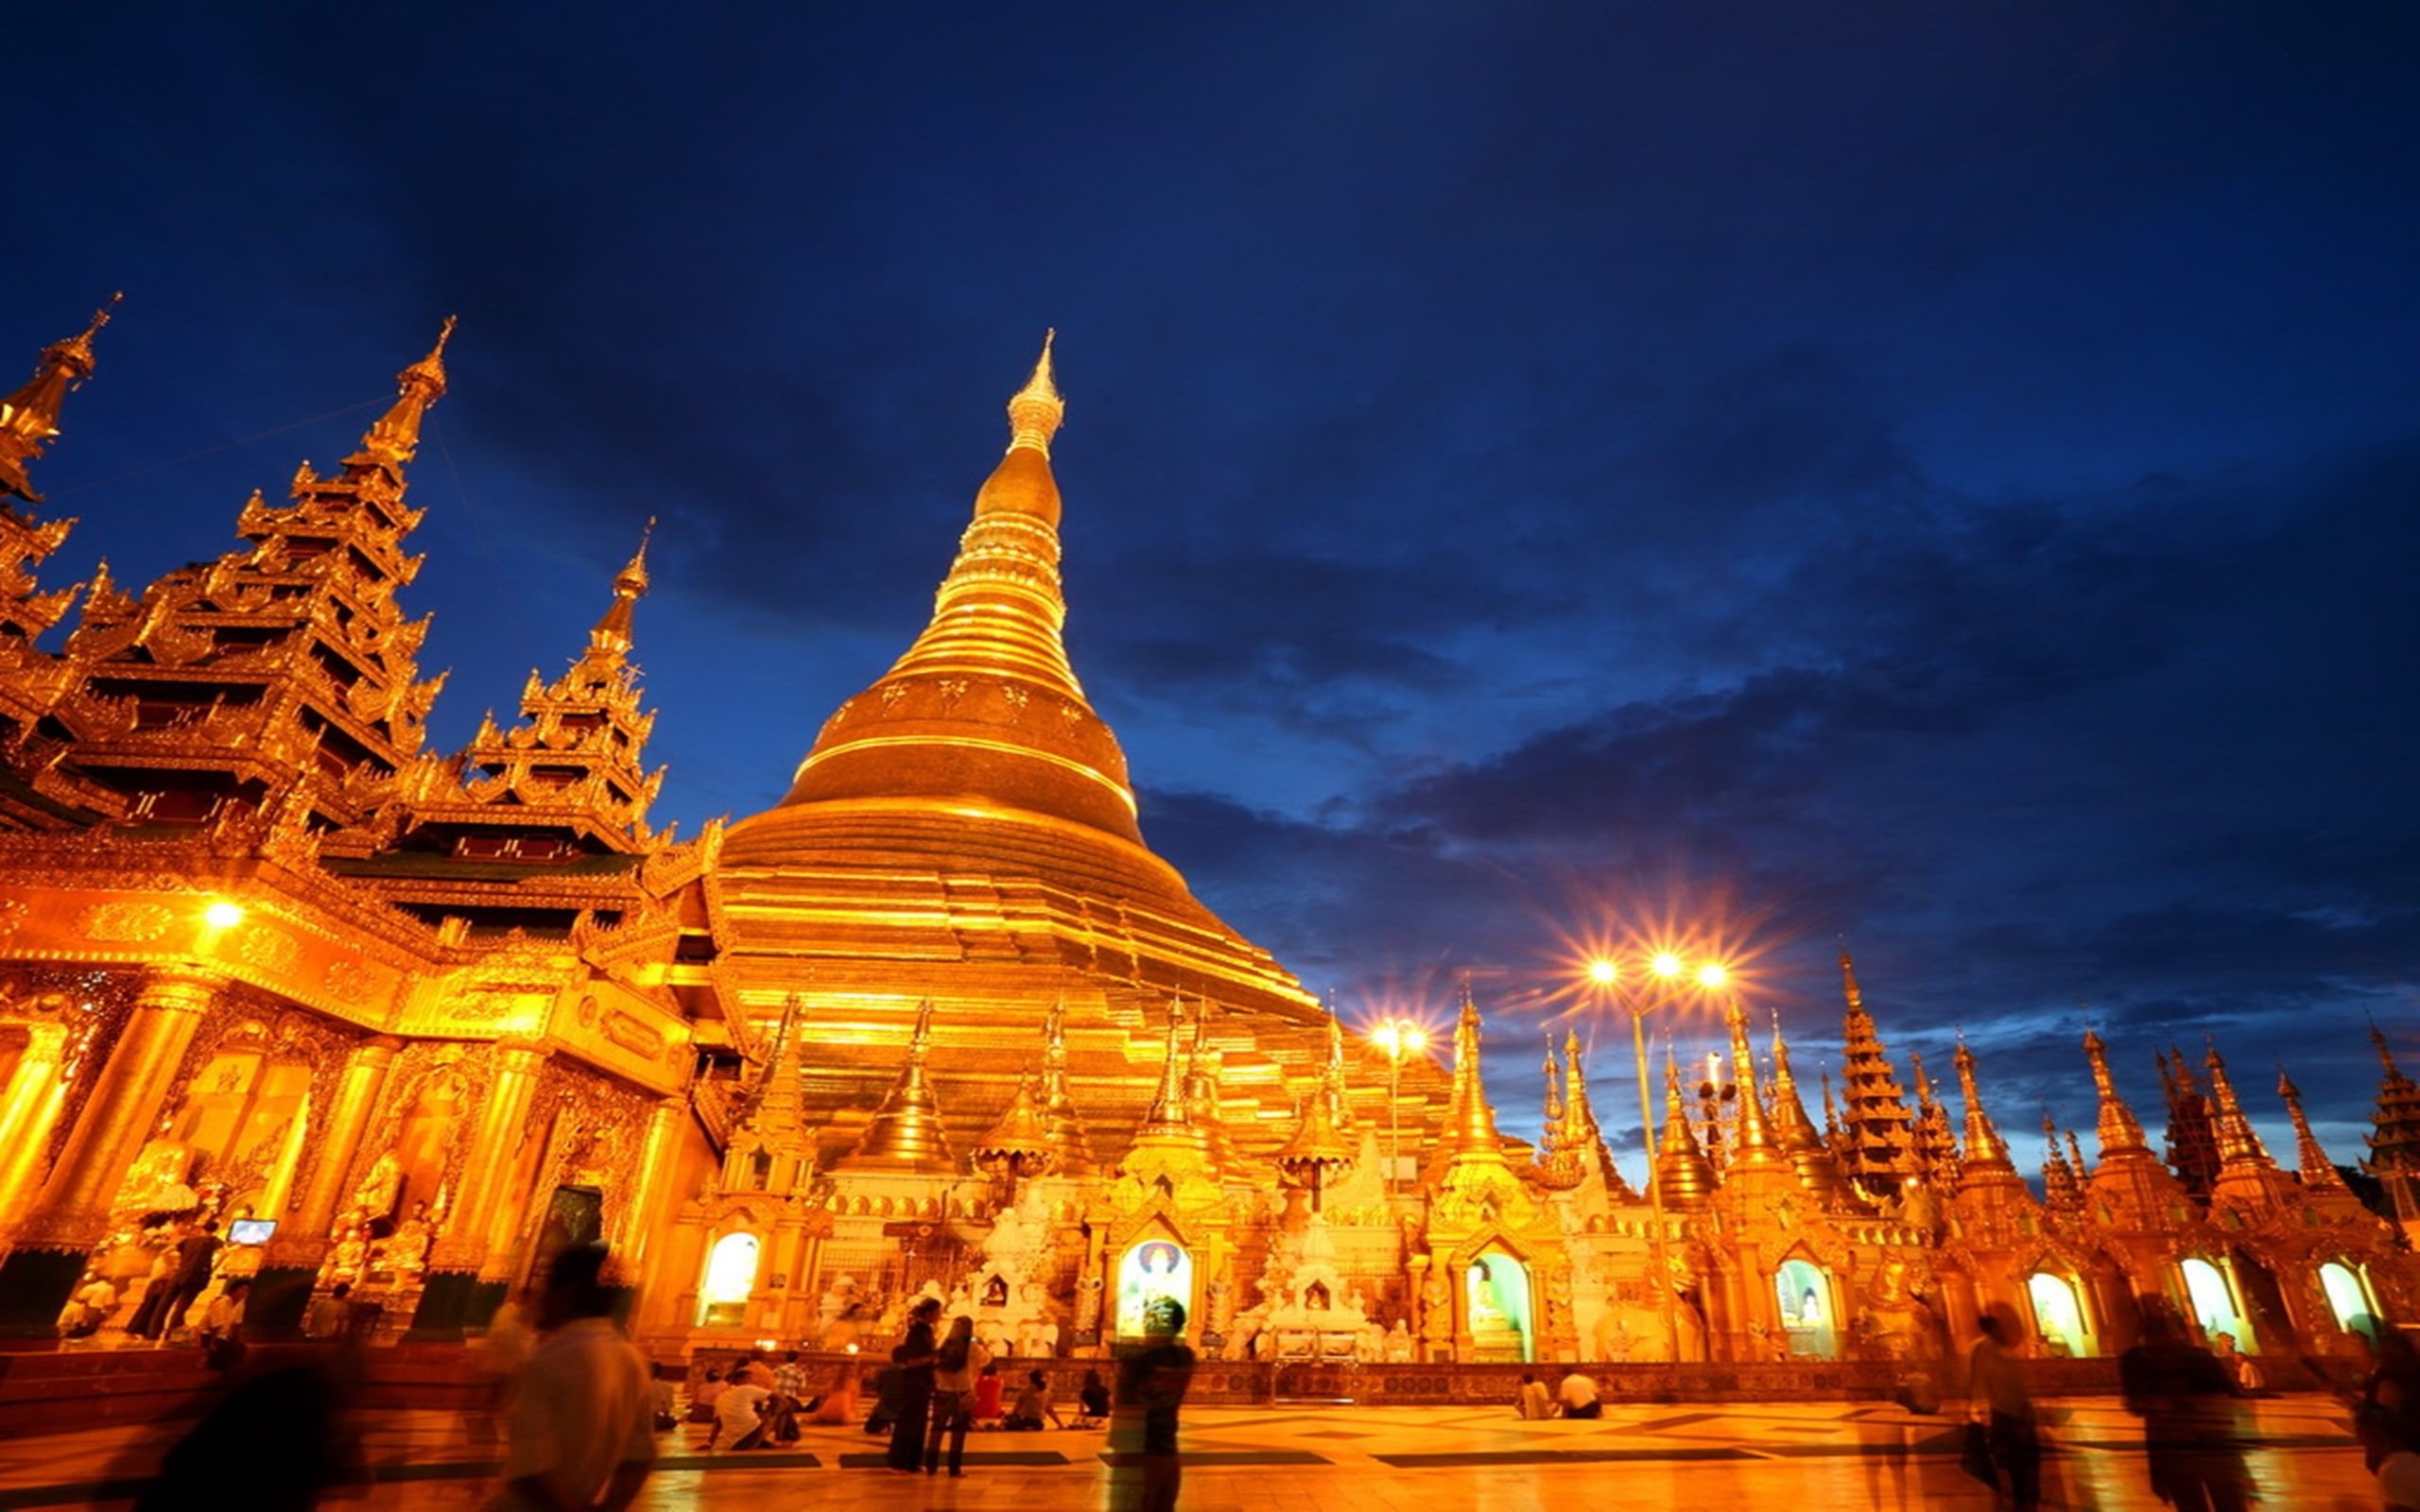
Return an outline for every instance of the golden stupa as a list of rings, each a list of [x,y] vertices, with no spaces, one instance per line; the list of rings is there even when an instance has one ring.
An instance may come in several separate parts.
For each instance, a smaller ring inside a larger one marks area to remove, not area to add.
[[[807,1119],[823,1162],[864,1165],[866,1117],[894,1080],[922,1002],[945,1004],[928,1029],[942,1126],[964,1150],[1007,1109],[1021,1072],[1039,1065],[1049,1011],[1062,1004],[1075,1077],[1087,1090],[1081,1112],[1112,1159],[1143,1120],[1163,1068],[1163,1006],[1171,996],[1203,1004],[1224,1062],[1222,1090],[1248,1147],[1275,1147],[1292,1109],[1284,1074],[1317,1067],[1326,1018],[1299,981],[1195,899],[1180,873],[1146,845],[1117,738],[1089,703],[1063,647],[1059,492],[1048,450],[1064,416],[1047,342],[1028,382],[1010,400],[1011,444],[982,488],[927,626],[888,672],[827,718],[780,805],[733,825],[722,846],[716,890],[729,927],[726,959],[747,1013],[769,1024],[792,994],[805,1003],[797,1034]],[[896,1118],[877,1129],[886,1147],[899,1137]]]

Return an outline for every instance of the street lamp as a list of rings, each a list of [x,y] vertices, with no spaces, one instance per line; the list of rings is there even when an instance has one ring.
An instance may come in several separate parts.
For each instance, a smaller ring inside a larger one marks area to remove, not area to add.
[[[1623,991],[1624,974],[1620,963],[1608,956],[1589,960],[1584,971],[1588,984],[1603,991],[1629,1013],[1633,1023],[1635,1070],[1642,1119],[1641,1136],[1652,1217],[1651,1239],[1656,1276],[1655,1283],[1666,1329],[1668,1358],[1677,1366],[1680,1362],[1680,1338],[1677,1308],[1668,1263],[1661,1181],[1656,1178],[1656,1140],[1643,1027],[1644,1015],[1653,1004],[1643,990]],[[1667,991],[1689,973],[1687,964],[1675,953],[1664,950],[1645,959],[1640,987],[1660,983]],[[1728,971],[1718,963],[1703,963],[1694,974],[1701,987],[1718,987],[1728,980]]]
[[[1418,1022],[1405,1017],[1383,1019],[1369,1031],[1369,1037],[1388,1057],[1390,1067],[1390,1105],[1391,1150],[1387,1190],[1390,1196],[1395,1194],[1400,1177],[1401,1160],[1400,1101],[1400,1071],[1403,1058],[1423,1049],[1426,1041],[1426,1030]]]

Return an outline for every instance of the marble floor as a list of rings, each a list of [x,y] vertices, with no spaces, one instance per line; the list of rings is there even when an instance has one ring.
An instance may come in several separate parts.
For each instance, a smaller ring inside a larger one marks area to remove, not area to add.
[[[1992,1494],[1957,1469],[1954,1419],[1912,1417],[1889,1405],[1610,1406],[1601,1421],[1520,1422],[1508,1409],[1304,1407],[1190,1409],[1185,1415],[1183,1507],[1191,1512],[1408,1512],[1443,1505],[1477,1512],[1563,1512],[1609,1499],[1627,1508],[1775,1508],[1800,1512],[1992,1508]],[[811,1429],[792,1451],[706,1453],[701,1427],[665,1434],[662,1461],[639,1505],[650,1508],[814,1508],[1108,1507],[1125,1499],[1098,1432],[978,1433],[971,1438],[965,1480],[906,1478],[879,1469],[880,1442],[852,1430]],[[2293,1398],[2245,1404],[2237,1433],[2263,1507],[2299,1512],[2367,1512],[2378,1503],[2335,1404],[2322,1398]],[[352,1507],[475,1508],[494,1492],[490,1425],[448,1415],[404,1412],[364,1425],[377,1483]],[[0,1507],[123,1507],[178,1429],[85,1431],[18,1438],[0,1445]],[[2051,1405],[2044,1505],[2068,1508],[2152,1509],[2136,1422],[2110,1400],[2080,1400]]]

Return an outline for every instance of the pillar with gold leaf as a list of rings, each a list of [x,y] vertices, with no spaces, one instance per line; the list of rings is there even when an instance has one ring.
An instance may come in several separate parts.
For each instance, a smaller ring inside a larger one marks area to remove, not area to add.
[[[265,1338],[299,1334],[344,1193],[350,1169],[401,1044],[393,1040],[381,1037],[362,1041],[346,1056],[334,1079],[329,1113],[315,1136],[319,1152],[309,1178],[291,1206],[279,1216],[279,1228],[264,1253],[247,1315],[248,1327]]]
[[[524,1042],[504,1040],[493,1048],[493,1073],[470,1155],[441,1237],[434,1248],[411,1327],[412,1336],[423,1338],[459,1337],[466,1327],[484,1321],[503,1300],[506,1285],[480,1280],[491,1226],[515,1171],[539,1074],[547,1057],[545,1050]]]
[[[54,1340],[56,1318],[73,1291],[95,1245],[106,1236],[110,1205],[172,1090],[180,1064],[226,981],[214,973],[188,968],[165,968],[150,972],[45,1182],[12,1236],[12,1247],[0,1268],[0,1340]]]
[[[67,1025],[55,1020],[26,1024],[26,1040],[5,1088],[0,1090],[0,1237],[4,1237],[10,1217],[20,1211],[30,1188],[40,1173],[42,1155],[49,1143],[67,1089],[62,1074],[68,1039]]]

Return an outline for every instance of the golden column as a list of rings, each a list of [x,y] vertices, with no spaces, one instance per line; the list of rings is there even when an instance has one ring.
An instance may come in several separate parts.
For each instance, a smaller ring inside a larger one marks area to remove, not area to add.
[[[687,1098],[676,1095],[659,1099],[650,1114],[635,1177],[608,1231],[609,1273],[625,1285],[642,1289],[648,1281],[649,1242],[657,1226],[654,1213],[669,1188],[678,1160],[683,1121],[688,1115]]]
[[[421,1336],[457,1336],[473,1320],[482,1323],[501,1299],[503,1286],[481,1287],[478,1274],[488,1260],[488,1235],[501,1198],[520,1165],[517,1158],[538,1076],[548,1052],[526,1041],[505,1040],[493,1046],[493,1073],[472,1149],[464,1164],[461,1185],[445,1223],[444,1235],[434,1248],[411,1332]]]
[[[337,1076],[326,1123],[318,1137],[319,1158],[306,1187],[279,1217],[279,1228],[264,1254],[255,1282],[247,1323],[265,1337],[299,1333],[346,1187],[350,1168],[401,1044],[384,1037],[365,1040],[348,1055]]]
[[[16,1212],[38,1167],[65,1095],[60,1077],[67,1039],[65,1026],[54,1022],[28,1025],[28,1041],[0,1098],[0,1233],[5,1233],[6,1215]]]
[[[174,1087],[175,1076],[204,1016],[226,985],[225,979],[196,968],[155,968],[145,981],[115,1047],[102,1066],[86,1103],[32,1209],[14,1232],[12,1248],[0,1269],[0,1338],[53,1337],[57,1314],[72,1292],[94,1245],[106,1235],[111,1204]]]

